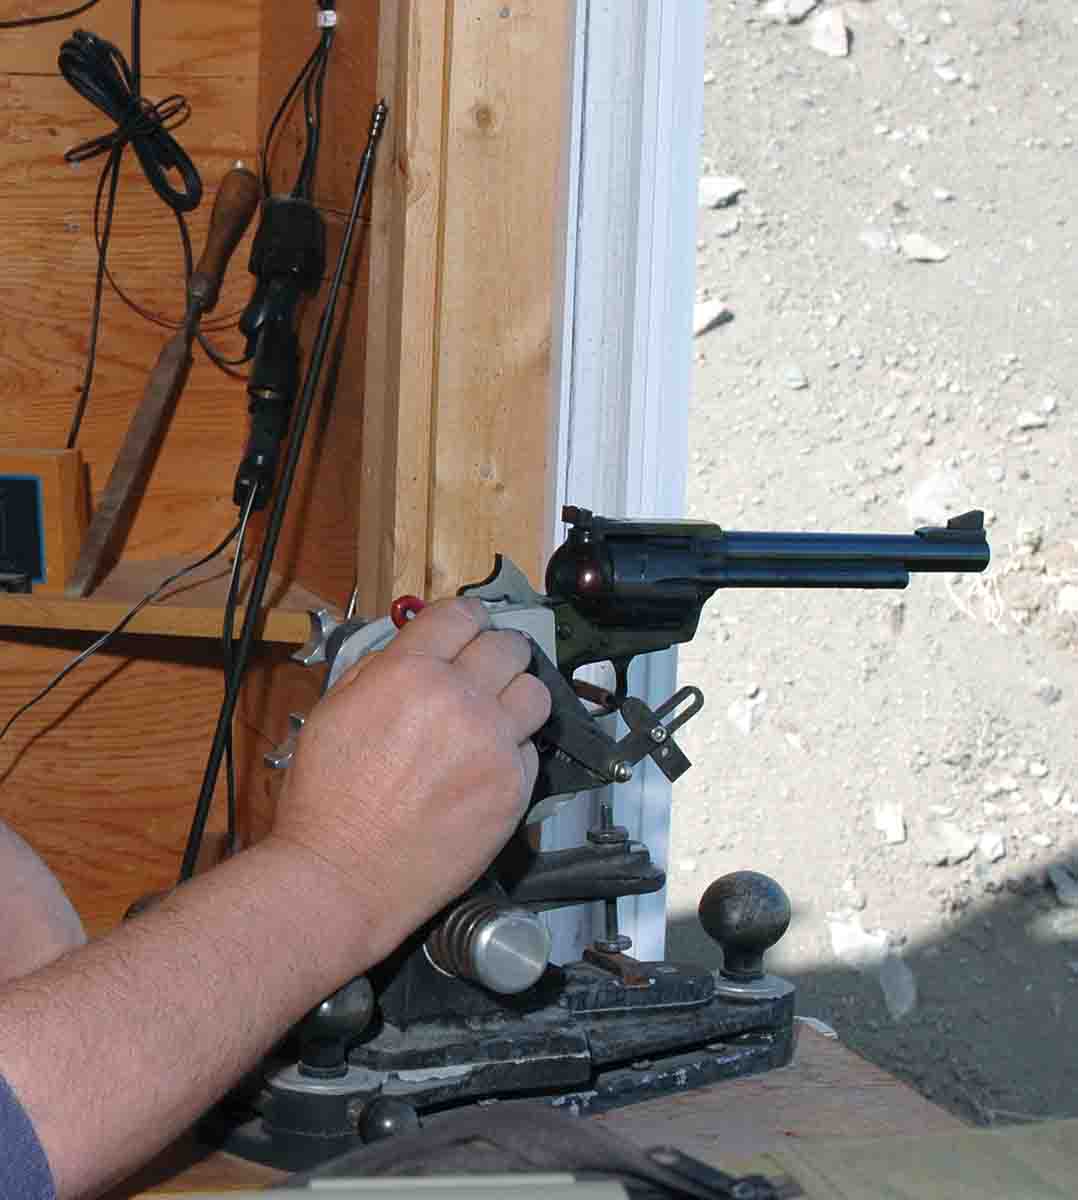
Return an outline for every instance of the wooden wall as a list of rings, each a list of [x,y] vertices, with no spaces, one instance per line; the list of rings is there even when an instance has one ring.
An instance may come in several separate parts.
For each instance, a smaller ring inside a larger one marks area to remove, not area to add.
[[[217,644],[202,640],[129,637],[89,661],[15,725],[0,747],[0,814],[33,842],[58,872],[92,931],[111,925],[140,892],[169,883],[175,874],[222,689]],[[82,377],[96,257],[91,218],[99,160],[73,169],[62,158],[67,147],[109,129],[109,123],[57,74],[57,49],[76,24],[113,41],[130,55],[129,4],[105,0],[78,21],[0,33],[0,319],[0,445],[36,448],[62,447]],[[196,247],[200,245],[217,184],[236,160],[255,163],[262,7],[260,0],[188,0],[144,5],[143,92],[153,100],[180,91],[189,98],[193,116],[176,135],[201,170],[207,195],[191,222]],[[235,521],[231,484],[246,426],[243,384],[226,378],[199,356],[125,548],[128,558],[195,557],[221,538]],[[137,316],[106,290],[96,381],[79,443],[90,466],[92,488],[98,493],[166,333]],[[110,262],[118,281],[146,306],[175,316],[183,309],[182,263],[175,218],[150,191],[129,152],[121,183]],[[91,638],[87,635],[0,631],[0,713],[3,720]],[[235,312],[250,292],[241,248],[218,311]],[[44,11],[38,1],[1,0],[0,20]],[[235,335],[219,339],[228,348],[239,346]]]
[[[550,518],[551,351],[553,294],[565,183],[562,172],[570,78],[573,0],[454,0],[445,4],[416,0],[384,0],[379,63],[380,88],[396,115],[375,198],[370,291],[385,301],[372,310],[367,381],[367,408],[360,541],[371,584],[366,600],[379,606],[396,593],[444,595],[488,575],[495,552],[508,553],[540,584]]]

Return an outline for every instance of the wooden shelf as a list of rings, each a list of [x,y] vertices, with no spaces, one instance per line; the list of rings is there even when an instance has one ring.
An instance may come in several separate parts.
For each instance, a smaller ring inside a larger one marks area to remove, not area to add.
[[[191,560],[178,558],[119,563],[87,599],[69,599],[61,595],[0,595],[0,627],[103,632],[112,628],[143,597]],[[159,599],[145,607],[123,632],[187,637],[221,637],[230,563],[217,561],[177,581]],[[340,612],[313,593],[295,584],[285,587],[272,574],[267,589],[267,603],[260,636],[264,642],[295,644],[306,642],[309,632],[308,611],[326,609],[339,618]],[[245,564],[240,597],[246,592],[252,572],[251,564]],[[241,603],[235,628],[241,628],[245,610]]]

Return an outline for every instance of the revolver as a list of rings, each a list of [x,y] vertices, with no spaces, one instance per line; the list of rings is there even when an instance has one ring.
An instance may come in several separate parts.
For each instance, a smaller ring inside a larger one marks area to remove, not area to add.
[[[905,588],[913,572],[980,572],[991,560],[981,510],[950,519],[944,527],[920,527],[912,535],[728,531],[710,522],[610,519],[571,505],[561,513],[570,531],[546,567],[545,594],[536,593],[523,571],[500,554],[488,579],[459,589],[458,595],[477,597],[487,605],[494,627],[521,631],[533,641],[532,670],[552,691],[552,716],[536,737],[540,766],[528,821],[541,821],[554,809],[545,802],[632,778],[635,766],[649,756],[672,782],[691,766],[672,735],[704,706],[700,689],[684,686],[654,711],[628,693],[628,671],[634,657],[692,640],[704,605],[717,589],[726,587]],[[386,646],[418,601],[407,598],[395,603],[392,616],[373,622],[346,622],[327,633],[324,653],[330,665],[326,689],[363,655]],[[575,678],[580,667],[611,662],[616,682],[612,692]],[[600,718],[617,711],[628,731],[619,739],[611,735]]]

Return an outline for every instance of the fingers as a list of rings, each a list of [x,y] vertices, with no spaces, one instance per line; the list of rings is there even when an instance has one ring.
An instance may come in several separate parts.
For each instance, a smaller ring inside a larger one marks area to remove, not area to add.
[[[481,601],[469,598],[457,598],[429,605],[408,622],[385,652],[427,655],[445,661],[452,661],[484,631],[490,628],[489,614]]]
[[[547,688],[534,676],[520,673],[500,695],[501,706],[510,721],[518,742],[525,742],[545,724],[551,712],[551,697]]]
[[[525,812],[535,788],[539,765],[538,755],[535,745],[528,740],[521,748],[521,760],[523,780],[522,787],[522,799]]]
[[[456,658],[455,667],[466,676],[469,685],[477,690],[498,695],[519,675],[527,670],[531,657],[531,645],[522,634],[509,630],[493,630],[484,633],[466,646]]]

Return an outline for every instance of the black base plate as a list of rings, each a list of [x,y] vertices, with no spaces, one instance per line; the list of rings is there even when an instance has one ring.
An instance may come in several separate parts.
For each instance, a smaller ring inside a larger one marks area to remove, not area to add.
[[[582,1115],[787,1065],[792,1058],[794,994],[734,1001],[717,996],[712,972],[668,963],[639,963],[642,977],[627,986],[589,963],[566,966],[557,1000],[533,1011],[451,1021],[419,1023],[404,1031],[385,1026],[350,1053],[346,1074],[336,1079],[311,1079],[289,1062],[266,1063],[256,1085],[216,1109],[204,1124],[204,1135],[221,1149],[260,1163],[292,1171],[310,1168],[363,1145],[356,1129],[366,1103],[389,1096],[411,1105],[425,1123],[463,1105],[531,1098]]]

